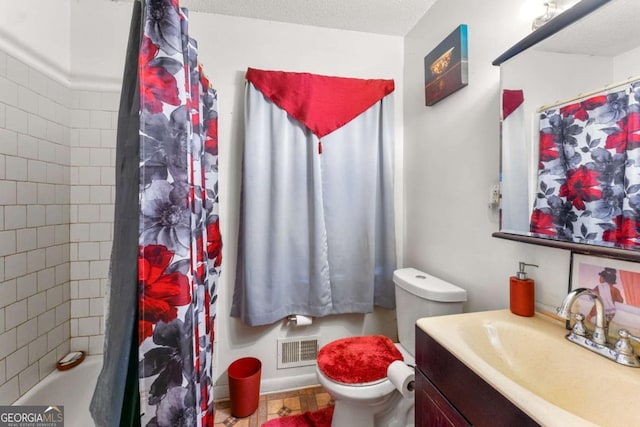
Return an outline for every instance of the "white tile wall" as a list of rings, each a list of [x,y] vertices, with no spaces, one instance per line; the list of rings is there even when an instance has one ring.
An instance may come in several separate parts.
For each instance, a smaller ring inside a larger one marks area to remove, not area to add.
[[[112,235],[114,179],[115,127],[119,97],[117,93],[93,91],[73,91],[7,54],[0,52],[0,404],[10,404],[55,368],[56,361],[71,350],[84,350],[92,354],[101,353],[104,339],[103,298],[106,289]]]
[[[104,297],[107,285],[113,225],[115,175],[114,164],[116,141],[116,128],[119,93],[84,91],[72,91],[70,129],[70,202],[69,206],[70,224],[70,315],[71,347],[75,350],[83,350],[91,354],[102,354],[104,338]]]
[[[68,145],[68,121],[62,121],[66,116],[54,112],[68,110],[68,94],[56,99],[47,97],[47,87],[59,85],[41,74],[37,77],[26,65],[4,54],[7,66],[0,73],[0,101],[0,136],[1,140],[0,177],[0,243],[0,369],[0,404],[11,403],[54,368],[56,360],[69,350],[68,316],[59,320],[60,333],[52,337],[49,333],[56,325],[56,309],[68,314],[62,307],[70,304],[62,296],[62,292],[52,290],[68,286],[68,277],[52,275],[59,264],[68,263],[68,257],[58,255],[69,250],[68,234],[57,242],[55,228],[61,226],[68,228],[69,216],[64,214],[67,210],[56,200],[56,192],[69,193],[69,183],[63,179],[69,168]]]

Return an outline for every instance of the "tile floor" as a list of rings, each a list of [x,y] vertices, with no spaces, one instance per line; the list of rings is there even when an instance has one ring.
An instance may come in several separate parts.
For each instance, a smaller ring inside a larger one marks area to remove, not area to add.
[[[236,418],[231,415],[230,400],[215,402],[215,416],[214,427],[259,427],[267,421],[275,418],[302,413],[306,411],[313,411],[333,404],[331,397],[319,386],[315,386],[292,391],[260,395],[258,408],[251,416],[244,418]]]

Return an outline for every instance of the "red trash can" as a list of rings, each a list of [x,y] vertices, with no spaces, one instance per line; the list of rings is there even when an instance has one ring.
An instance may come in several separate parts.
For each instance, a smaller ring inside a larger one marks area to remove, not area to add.
[[[245,357],[232,362],[228,369],[229,386],[231,405],[231,414],[237,418],[243,418],[252,414],[258,407],[260,391],[261,362],[259,359],[251,357]]]

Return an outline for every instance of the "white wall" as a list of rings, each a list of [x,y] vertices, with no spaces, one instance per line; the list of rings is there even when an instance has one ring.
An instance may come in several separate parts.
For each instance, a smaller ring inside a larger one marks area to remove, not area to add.
[[[630,78],[636,78],[640,77],[640,55],[640,47],[628,51],[617,56],[613,60],[613,83],[618,82]]]
[[[499,160],[499,68],[491,65],[492,61],[529,32],[530,24],[520,18],[520,2],[509,0],[495,0],[490,4],[472,0],[438,0],[405,38],[404,82],[405,92],[404,119],[405,245],[405,265],[419,268],[464,287],[469,292],[469,300],[465,306],[466,312],[508,307],[509,279],[517,270],[518,261],[539,264],[540,268],[531,270],[530,276],[536,280],[536,301],[549,306],[557,306],[568,290],[569,252],[561,250],[546,248],[492,238],[491,234],[499,229],[497,213],[487,207],[489,186],[498,182]],[[469,85],[430,108],[424,106],[424,56],[460,24],[468,24]]]
[[[71,0],[70,19],[71,36],[70,41],[71,84],[74,88],[90,90],[115,90],[119,93],[121,86],[122,76],[132,11],[132,2],[96,0]]]
[[[68,83],[71,64],[70,42],[70,8],[71,0],[22,0],[18,1],[8,0],[0,0],[0,48],[18,60],[28,64],[38,71],[46,73],[48,77]],[[81,0],[72,0],[76,2]]]

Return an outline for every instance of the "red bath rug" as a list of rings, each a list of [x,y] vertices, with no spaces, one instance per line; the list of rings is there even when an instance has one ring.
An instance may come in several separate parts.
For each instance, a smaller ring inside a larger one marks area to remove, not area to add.
[[[386,378],[388,366],[395,360],[404,361],[403,356],[391,340],[387,337],[380,335],[343,338],[336,340],[322,347],[318,354],[317,361],[319,369],[329,378],[337,382],[348,384],[359,384],[371,382]]]
[[[332,405],[316,411],[308,411],[302,414],[295,415],[273,419],[261,425],[261,427],[330,427],[334,408],[334,406]]]

